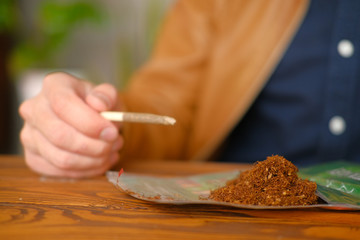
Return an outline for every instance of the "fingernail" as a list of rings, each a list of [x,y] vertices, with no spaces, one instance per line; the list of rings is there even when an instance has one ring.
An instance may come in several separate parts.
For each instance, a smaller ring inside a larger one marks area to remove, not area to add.
[[[122,145],[122,141],[120,139],[116,141],[115,141],[112,147],[112,152],[119,151],[121,149]]]
[[[110,102],[109,98],[104,94],[100,92],[93,91],[92,93],[91,91],[91,94],[102,102],[104,103],[107,108],[110,108],[111,103]]]
[[[110,142],[115,140],[118,136],[118,132],[116,128],[112,127],[108,127],[104,129],[103,129],[100,135],[100,138],[103,140],[108,141]]]
[[[119,160],[119,155],[118,153],[114,153],[109,156],[109,160],[110,168],[114,167],[118,162]]]
[[[116,152],[117,153],[113,153],[110,157],[110,161],[112,165],[116,163],[117,163],[119,156],[120,155]]]

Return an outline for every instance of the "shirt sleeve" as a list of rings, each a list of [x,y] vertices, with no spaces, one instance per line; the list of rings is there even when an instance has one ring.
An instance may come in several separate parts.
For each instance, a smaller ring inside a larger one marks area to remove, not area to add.
[[[125,145],[121,157],[126,160],[133,159],[186,159],[186,147],[189,134],[192,128],[192,120],[196,112],[199,89],[206,73],[207,59],[211,45],[211,23],[212,3],[207,0],[196,1],[188,0],[183,0],[174,4],[167,17],[150,60],[136,73],[125,90],[120,95],[124,102],[127,111],[152,113],[174,117],[178,122],[173,126],[165,126],[124,123],[123,128],[123,133],[125,140]]]

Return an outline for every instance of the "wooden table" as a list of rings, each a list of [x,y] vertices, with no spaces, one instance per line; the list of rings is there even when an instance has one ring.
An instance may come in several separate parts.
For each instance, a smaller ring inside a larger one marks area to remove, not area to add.
[[[185,205],[181,206],[156,204],[135,199],[119,191],[104,177],[80,180],[70,180],[45,178],[34,173],[27,169],[21,156],[0,156],[0,239],[155,239],[360,239],[360,211],[339,211],[314,208],[297,210],[251,210],[209,205]],[[206,163],[207,164],[193,163],[170,162],[168,163],[146,163],[127,165],[124,170],[132,172],[168,175],[173,176],[218,171],[244,167],[243,165]]]

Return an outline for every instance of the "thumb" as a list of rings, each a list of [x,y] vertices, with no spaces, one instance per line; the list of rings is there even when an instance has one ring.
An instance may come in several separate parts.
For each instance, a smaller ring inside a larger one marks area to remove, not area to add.
[[[89,93],[86,97],[86,103],[91,107],[97,111],[101,112],[102,111],[106,111],[114,109],[117,101],[117,91],[116,89],[113,85],[106,83],[97,86],[91,89]]]

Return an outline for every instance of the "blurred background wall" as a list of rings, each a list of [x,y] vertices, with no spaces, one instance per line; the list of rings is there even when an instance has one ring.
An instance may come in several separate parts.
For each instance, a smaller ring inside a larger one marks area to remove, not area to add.
[[[21,153],[18,136],[23,121],[18,117],[17,108],[21,102],[37,93],[41,85],[41,81],[46,73],[57,70],[67,71],[96,83],[109,82],[120,88],[124,86],[131,75],[138,68],[147,60],[166,12],[175,0],[0,0],[0,154],[13,153]]]

